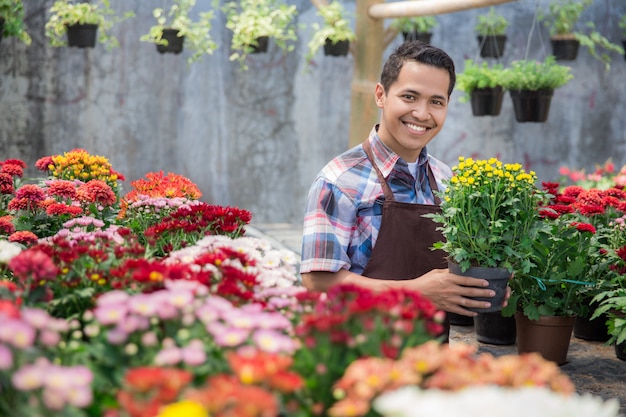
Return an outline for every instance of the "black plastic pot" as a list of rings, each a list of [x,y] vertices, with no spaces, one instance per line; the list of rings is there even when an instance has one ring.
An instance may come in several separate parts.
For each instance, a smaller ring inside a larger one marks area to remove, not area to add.
[[[550,105],[553,94],[553,89],[544,89],[542,90],[509,90],[511,97],[517,122],[545,122],[549,114]]]
[[[626,342],[623,342],[619,344],[615,343],[615,353],[617,358],[623,361],[626,361]]]
[[[624,50],[626,51],[626,43],[626,39],[623,39],[622,42]],[[626,61],[626,52],[625,51],[624,57]]]
[[[552,38],[551,41],[553,54],[557,60],[575,60],[577,56],[580,43],[577,39],[556,39]]]
[[[1,41],[3,36],[3,32],[5,20],[4,18],[0,17],[0,41]]]
[[[449,319],[451,325],[462,326],[472,326],[474,325],[474,321],[473,317],[461,315],[459,314],[449,312],[448,311],[447,316]]]
[[[500,114],[504,92],[504,89],[500,86],[492,88],[482,88],[473,90],[470,95],[472,110],[474,116],[496,116]]]
[[[412,31],[408,32],[402,32],[403,37],[404,41],[419,40],[425,43],[430,44],[431,39],[432,37],[432,33],[428,32],[421,32]]]
[[[479,313],[473,318],[476,336],[476,338],[479,342],[496,345],[511,345],[516,343],[516,326],[515,317],[506,317],[502,316],[501,312],[490,312],[488,313]]]
[[[506,35],[489,35],[485,36],[479,35],[477,37],[480,49],[480,53],[481,57],[488,58],[499,58],[503,55],[506,41],[507,37]]]
[[[162,38],[167,41],[167,45],[156,44],[156,48],[159,53],[171,53],[178,54],[182,52],[184,43],[184,36],[178,36],[179,30],[177,29],[163,29]]]
[[[347,56],[349,49],[350,42],[347,40],[338,41],[337,43],[333,43],[330,39],[326,39],[323,50],[326,56]]]
[[[595,303],[591,305],[591,311],[585,316],[577,316],[574,327],[574,336],[580,339],[591,341],[595,341],[606,342],[610,337],[606,323],[608,318],[606,313],[595,319],[591,320],[590,317],[597,307],[597,303]]]
[[[487,301],[491,303],[490,308],[474,308],[466,307],[467,310],[481,313],[488,312],[500,311],[503,303],[510,274],[506,268],[480,267],[472,267],[462,272],[459,265],[449,260],[448,265],[449,271],[454,274],[468,277],[481,278],[488,281],[488,286],[483,288],[493,290],[495,294],[494,297],[473,297],[472,300]]]
[[[72,47],[87,48],[87,47],[91,48],[95,47],[96,42],[97,38],[97,34],[98,24],[75,24],[73,25],[67,25],[67,34],[68,46]]]

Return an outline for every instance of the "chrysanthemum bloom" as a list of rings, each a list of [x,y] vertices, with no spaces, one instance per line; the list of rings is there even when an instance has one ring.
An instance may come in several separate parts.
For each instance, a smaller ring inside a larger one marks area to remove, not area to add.
[[[46,156],[41,158],[36,161],[35,166],[38,170],[44,171],[48,171],[52,169],[54,165],[53,161],[51,156]]]
[[[183,400],[178,402],[165,406],[161,409],[157,417],[178,417],[182,416],[189,417],[208,417],[208,414],[205,408],[200,404],[194,401],[187,400]]]
[[[53,180],[48,183],[48,194],[52,196],[56,196],[62,198],[75,199],[77,194],[76,190],[77,186],[75,182],[66,180]]]
[[[71,206],[61,203],[53,203],[46,207],[46,213],[50,216],[70,215],[71,217],[75,217],[80,216],[83,212],[83,208],[76,206]]]
[[[59,272],[52,260],[46,253],[38,249],[26,249],[12,259],[9,263],[9,267],[17,278],[21,280],[26,280],[31,279],[35,282],[38,282],[55,278]]]
[[[16,164],[8,163],[4,162],[0,167],[0,172],[2,172],[8,174],[13,177],[20,177],[20,179],[23,175],[23,169],[20,165]]]
[[[8,239],[11,242],[19,243],[28,246],[32,245],[38,242],[39,237],[30,231],[17,231],[10,235]]]
[[[15,228],[13,224],[13,217],[8,215],[0,217],[0,234],[9,235],[15,232]]]
[[[116,203],[117,199],[115,194],[111,188],[105,181],[99,180],[91,180],[80,186],[77,191],[77,198],[81,201],[88,203],[96,203],[106,207],[114,205]]]
[[[14,189],[13,180],[12,176],[6,173],[4,173],[0,172],[0,194],[6,194],[6,195],[14,193]]]
[[[24,198],[37,203],[41,202],[45,200],[47,196],[45,191],[37,185],[33,184],[25,184],[18,189],[15,193],[15,198],[19,199]]]

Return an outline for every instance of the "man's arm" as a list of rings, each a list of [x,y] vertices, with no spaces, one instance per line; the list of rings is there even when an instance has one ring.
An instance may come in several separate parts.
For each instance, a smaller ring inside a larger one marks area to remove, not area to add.
[[[330,287],[339,283],[351,283],[378,291],[390,288],[404,288],[417,291],[432,301],[438,309],[468,316],[474,316],[478,314],[465,308],[489,308],[491,303],[474,300],[468,297],[492,297],[496,294],[491,290],[483,288],[489,285],[487,280],[462,276],[450,273],[448,269],[435,269],[417,278],[409,280],[385,280],[369,278],[343,269],[335,273],[318,271],[302,274],[302,281],[305,287],[311,290],[322,291],[327,291]],[[510,292],[508,288],[503,307],[506,306]]]

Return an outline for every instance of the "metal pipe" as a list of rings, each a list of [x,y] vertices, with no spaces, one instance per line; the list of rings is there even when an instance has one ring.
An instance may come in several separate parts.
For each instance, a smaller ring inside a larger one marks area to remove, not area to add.
[[[401,1],[373,4],[368,9],[368,14],[371,18],[377,19],[435,15],[456,12],[470,9],[486,7],[512,2],[518,0],[420,0],[418,1]]]

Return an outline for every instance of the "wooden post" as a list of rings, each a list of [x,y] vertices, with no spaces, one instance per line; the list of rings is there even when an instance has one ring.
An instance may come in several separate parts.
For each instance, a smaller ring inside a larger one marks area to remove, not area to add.
[[[512,2],[518,0],[425,0],[384,2],[384,0],[356,0],[356,34],[357,38],[353,52],[355,62],[351,90],[351,107],[349,147],[353,147],[365,140],[374,124],[378,122],[379,110],[374,101],[374,90],[382,69],[382,56],[386,47],[384,29],[384,18],[392,18],[410,16],[421,16],[442,14],[476,8],[487,7]]]

